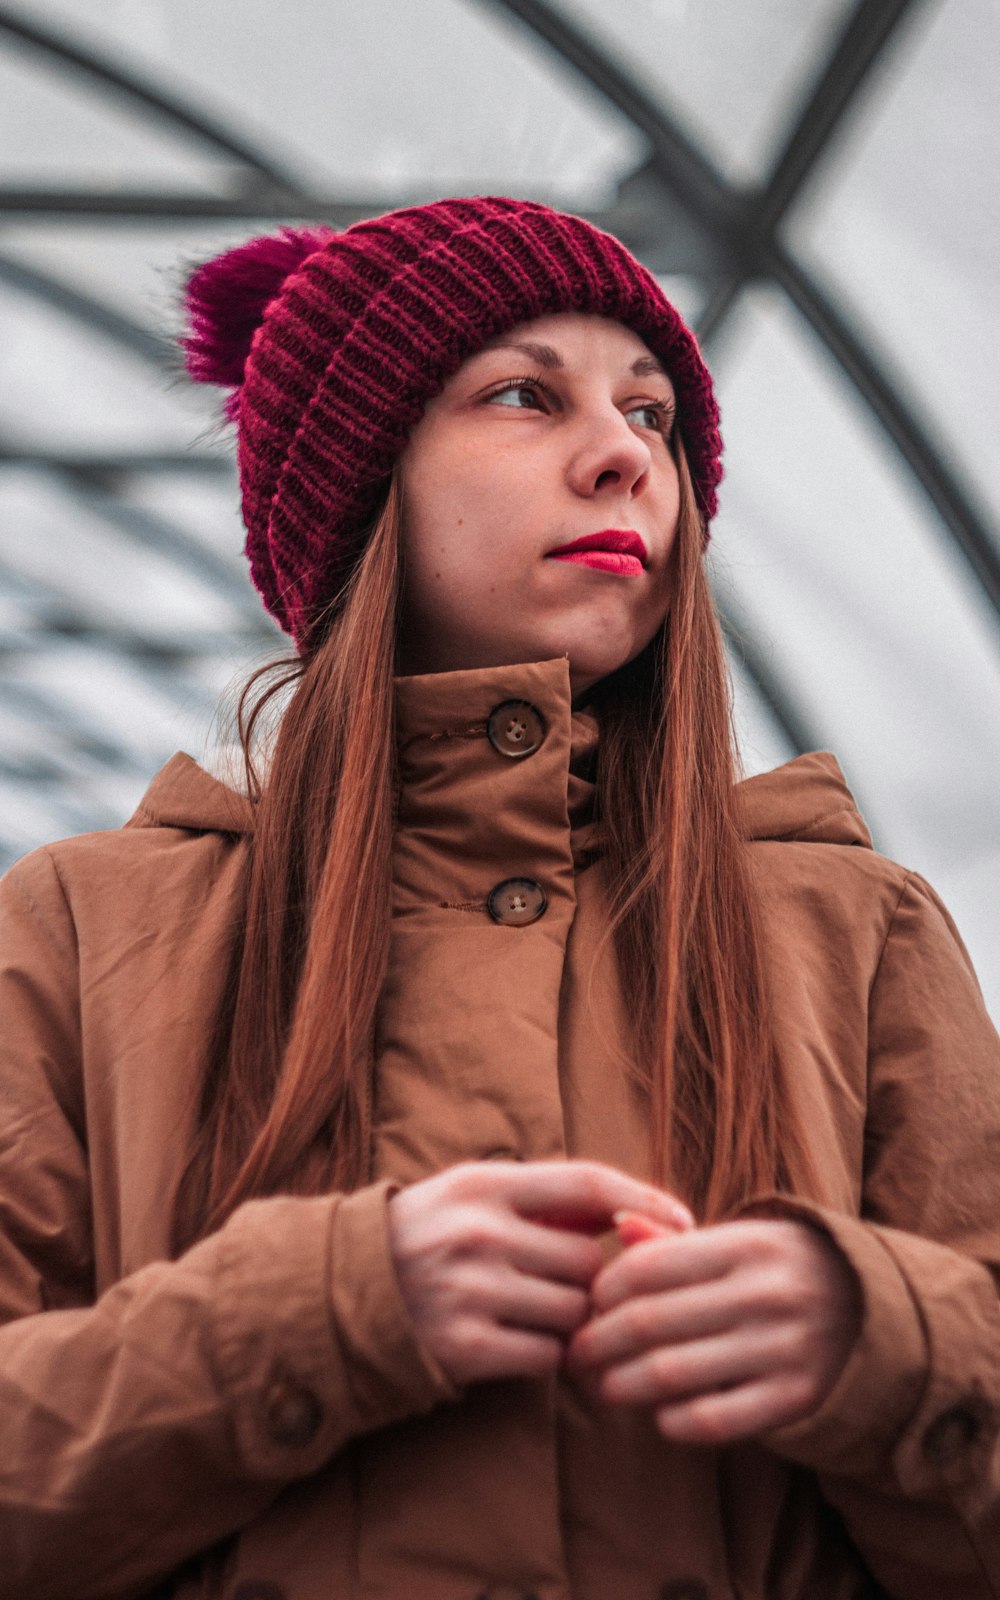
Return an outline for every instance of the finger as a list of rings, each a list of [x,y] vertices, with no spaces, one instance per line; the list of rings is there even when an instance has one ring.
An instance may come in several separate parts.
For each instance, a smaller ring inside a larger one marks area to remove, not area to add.
[[[689,1226],[692,1219],[688,1208],[669,1193],[644,1183],[601,1163],[569,1160],[545,1162],[509,1163],[510,1201],[522,1215],[535,1217],[539,1220],[560,1219],[560,1225],[602,1224],[610,1229],[614,1212],[623,1209],[642,1212],[670,1227]],[[508,1163],[489,1163],[495,1173],[499,1173]]]
[[[816,1401],[801,1379],[783,1375],[746,1384],[727,1392],[707,1394],[661,1406],[655,1412],[656,1427],[665,1437],[679,1442],[722,1445],[753,1437],[773,1428],[784,1426],[803,1419]]]
[[[623,1362],[653,1347],[680,1344],[726,1332],[742,1321],[740,1298],[723,1282],[631,1298],[608,1311],[591,1316],[572,1341],[567,1353],[567,1364],[575,1370]]]
[[[593,1302],[596,1309],[607,1309],[631,1296],[712,1281],[725,1276],[745,1259],[748,1245],[737,1224],[720,1224],[713,1227],[673,1232],[662,1237],[635,1244],[618,1256],[600,1272],[592,1287]]]
[[[503,1325],[554,1333],[565,1339],[586,1320],[589,1308],[589,1298],[583,1289],[546,1282],[517,1273],[510,1273],[498,1286],[494,1314]]]
[[[491,1357],[488,1370],[483,1370],[480,1376],[543,1376],[556,1372],[560,1366],[563,1354],[563,1343],[558,1337],[523,1330],[498,1328],[490,1345]]]
[[[602,1374],[599,1386],[603,1398],[610,1402],[626,1404],[658,1404],[756,1380],[772,1372],[775,1365],[770,1341],[765,1337],[748,1337],[743,1329],[676,1346],[656,1348],[622,1364],[612,1366]]]
[[[605,1261],[600,1246],[592,1239],[513,1218],[508,1223],[504,1239],[504,1258],[522,1273],[535,1278],[554,1280],[588,1287]]]

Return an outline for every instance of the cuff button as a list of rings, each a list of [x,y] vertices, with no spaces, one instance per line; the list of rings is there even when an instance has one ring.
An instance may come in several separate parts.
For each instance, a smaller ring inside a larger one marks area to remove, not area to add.
[[[959,1405],[947,1410],[937,1417],[926,1430],[922,1440],[924,1454],[936,1468],[945,1469],[956,1464],[975,1442],[980,1432],[979,1418],[967,1407]]]
[[[322,1419],[322,1406],[314,1393],[291,1379],[283,1377],[273,1380],[266,1393],[264,1410],[268,1431],[273,1442],[283,1446],[300,1447],[309,1443],[318,1432]]]

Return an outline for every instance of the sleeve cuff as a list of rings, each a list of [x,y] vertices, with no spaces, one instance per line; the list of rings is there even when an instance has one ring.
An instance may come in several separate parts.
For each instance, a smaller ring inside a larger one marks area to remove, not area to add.
[[[386,1209],[392,1186],[385,1180],[347,1195],[281,1196],[244,1202],[215,1237],[195,1247],[189,1255],[193,1267],[202,1253],[215,1281],[216,1372],[230,1405],[244,1474],[260,1481],[289,1481],[317,1470],[350,1439],[458,1396],[458,1392],[421,1346],[398,1287],[391,1254]]]
[[[771,1195],[751,1202],[739,1212],[740,1217],[761,1217],[802,1222],[824,1232],[853,1270],[861,1293],[862,1319],[860,1335],[831,1391],[814,1411],[797,1422],[762,1434],[760,1442],[781,1456],[816,1471],[859,1477],[884,1470],[900,1437],[919,1406],[929,1380],[929,1352],[920,1314],[901,1270],[873,1227],[862,1220],[787,1196]]]
[[[334,1218],[330,1246],[328,1299],[337,1337],[343,1350],[360,1430],[369,1431],[409,1415],[427,1411],[439,1402],[458,1400],[462,1394],[423,1345],[402,1296],[391,1251],[387,1205],[401,1185],[383,1179],[341,1199]]]

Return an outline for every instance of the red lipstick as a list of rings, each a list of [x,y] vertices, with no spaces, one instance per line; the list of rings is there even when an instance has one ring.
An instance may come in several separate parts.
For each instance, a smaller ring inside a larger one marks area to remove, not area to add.
[[[585,535],[547,553],[550,558],[565,561],[572,561],[621,576],[640,576],[647,560],[646,546],[640,536],[634,530],[608,529],[597,533]]]

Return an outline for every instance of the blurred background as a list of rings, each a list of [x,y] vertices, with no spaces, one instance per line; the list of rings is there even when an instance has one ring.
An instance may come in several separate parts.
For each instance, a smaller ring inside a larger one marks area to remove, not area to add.
[[[836,752],[882,851],[931,878],[958,919],[995,1016],[1000,1014],[1000,457],[999,122],[995,105],[1000,11],[994,0],[370,0],[48,0],[0,6],[0,868],[43,841],[124,821],[157,768],[179,747],[201,759],[212,749],[219,696],[285,643],[261,610],[244,568],[232,449],[214,396],[182,383],[171,349],[184,266],[281,223],[315,218],[341,225],[391,207],[464,192],[507,192],[578,212],[618,234],[656,273],[700,335],[720,388],[727,468],[710,562],[729,630],[744,764],[753,773],[813,747]]]

